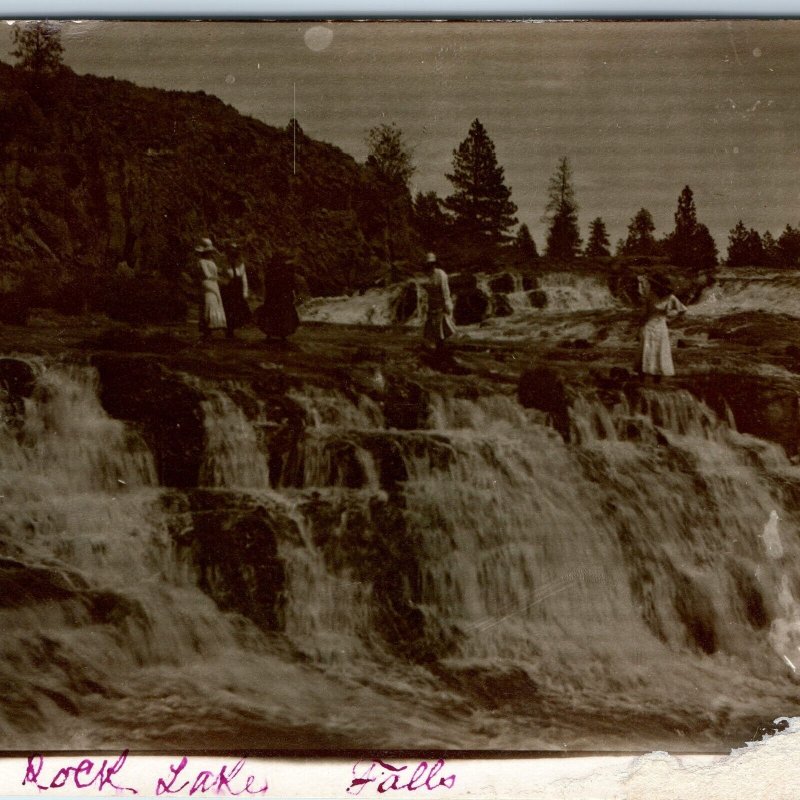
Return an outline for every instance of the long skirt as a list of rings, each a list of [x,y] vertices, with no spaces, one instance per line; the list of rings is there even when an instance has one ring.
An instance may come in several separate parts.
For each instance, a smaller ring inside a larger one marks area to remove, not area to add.
[[[455,332],[455,325],[451,316],[445,312],[443,308],[429,308],[423,332],[424,339],[434,342],[442,342],[453,335]]]
[[[224,311],[227,321],[228,328],[232,330],[246,325],[250,322],[251,316],[249,305],[243,295],[243,290],[242,279],[237,277],[232,279],[229,283],[220,288]]]
[[[255,321],[258,326],[268,337],[285,338],[296,332],[300,322],[292,296],[286,296],[273,298],[257,309],[255,313]]]
[[[202,285],[203,291],[203,307],[200,319],[200,329],[206,331],[226,328],[226,319],[219,288],[217,281],[211,280],[204,280]]]
[[[671,376],[675,374],[667,324],[665,318],[657,317],[647,321],[641,331],[641,370],[643,374]]]

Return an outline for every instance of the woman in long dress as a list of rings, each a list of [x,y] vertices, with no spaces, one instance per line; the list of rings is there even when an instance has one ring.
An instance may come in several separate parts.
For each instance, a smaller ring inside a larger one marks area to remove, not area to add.
[[[666,280],[655,278],[652,281],[643,276],[639,276],[639,291],[645,301],[645,320],[640,333],[641,345],[639,364],[641,373],[645,376],[654,376],[655,381],[659,382],[662,376],[673,376],[675,372],[671,350],[667,320],[685,313],[687,309],[672,293],[671,288]]]
[[[428,298],[428,305],[426,321],[424,326],[423,335],[426,340],[432,342],[436,351],[441,351],[446,340],[455,333],[456,328],[453,319],[453,304],[450,293],[448,279],[446,273],[437,266],[435,253],[428,253],[426,258],[428,270],[428,281],[425,287]]]
[[[264,271],[264,304],[256,311],[255,320],[268,339],[284,341],[297,330],[300,321],[295,305],[295,295],[296,281],[293,263],[286,254],[275,252]]]
[[[226,319],[218,281],[219,277],[217,266],[213,258],[213,254],[218,252],[209,238],[203,238],[195,249],[199,257],[198,266],[203,296],[203,301],[200,316],[199,325],[202,338],[206,339],[210,336],[212,331],[226,328]]]
[[[228,265],[224,271],[225,279],[220,285],[221,296],[227,323],[227,336],[233,339],[235,329],[245,325],[251,320],[251,313],[247,300],[249,296],[249,289],[246,268],[237,244],[231,242],[227,247]]]

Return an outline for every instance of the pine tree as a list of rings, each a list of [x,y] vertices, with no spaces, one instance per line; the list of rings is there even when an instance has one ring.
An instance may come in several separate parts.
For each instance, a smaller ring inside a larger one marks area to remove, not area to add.
[[[505,185],[504,170],[497,162],[494,145],[480,121],[475,118],[466,138],[453,153],[453,171],[445,176],[453,184],[454,192],[443,201],[444,207],[453,214],[455,224],[468,239],[483,246],[502,244],[508,240],[510,229],[518,222],[514,215],[518,207],[510,200],[511,190]]]
[[[643,256],[647,257],[655,255],[658,249],[658,245],[653,234],[655,227],[651,214],[647,209],[641,208],[631,220],[628,226],[628,233],[623,248],[623,254],[627,256]]]
[[[730,230],[726,262],[729,267],[737,267],[749,265],[748,261],[747,238],[747,230],[741,218],[734,228]]]
[[[763,253],[762,265],[769,267],[775,267],[780,266],[780,255],[776,241],[770,231],[766,230],[761,238]]]
[[[696,210],[692,191],[688,185],[682,190],[675,215],[675,229],[666,239],[665,244],[672,263],[678,266],[691,266],[702,269],[717,265],[717,250],[716,245],[707,227],[697,221]]]
[[[405,142],[402,131],[395,123],[389,124],[385,123],[370,129],[367,135],[367,142],[369,153],[366,162],[367,167],[385,184],[401,188],[407,188],[408,182],[415,171],[412,161],[413,151]]]
[[[383,249],[390,273],[393,275],[397,251],[398,229],[409,229],[412,213],[412,207],[408,183],[415,170],[412,160],[412,150],[406,143],[399,127],[393,123],[380,125],[370,129],[367,135],[368,155],[365,165],[378,190],[373,199],[374,209],[382,220],[383,230]]]
[[[765,265],[765,253],[761,236],[755,229],[750,229],[747,234],[746,241],[747,252],[750,263],[755,266],[761,266]]]
[[[559,161],[555,172],[548,185],[548,200],[544,220],[549,223],[546,252],[547,257],[552,260],[563,261],[571,261],[576,258],[580,251],[581,243],[577,220],[578,207],[574,194],[571,168],[567,157],[563,156]]]
[[[610,243],[607,233],[604,221],[599,216],[590,223],[590,236],[585,251],[585,255],[590,258],[599,258],[611,256],[609,247]]]
[[[800,267],[800,229],[795,228],[788,224],[779,238],[777,244],[778,255],[781,266],[788,268],[796,268]]]
[[[537,247],[528,227],[526,224],[522,224],[519,229],[515,241],[515,245],[520,261],[525,264],[535,262],[539,257]]]
[[[63,65],[63,46],[61,42],[61,30],[59,25],[46,20],[38,20],[23,24],[15,23],[11,31],[12,42],[16,47],[11,52],[21,68],[38,74],[58,71]]]
[[[730,231],[726,262],[729,267],[754,266],[761,266],[765,264],[765,252],[761,237],[757,231],[753,229],[748,230],[740,219],[736,226]]]
[[[441,207],[441,201],[435,190],[424,193],[418,192],[414,199],[414,225],[418,235],[425,249],[435,251],[440,248],[440,244],[447,235],[447,218]]]

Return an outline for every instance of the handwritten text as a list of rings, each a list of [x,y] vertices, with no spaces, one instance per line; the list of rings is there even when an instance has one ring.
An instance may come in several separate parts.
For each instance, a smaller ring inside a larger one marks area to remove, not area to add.
[[[352,795],[359,795],[366,786],[374,784],[379,794],[394,790],[415,791],[422,789],[430,791],[439,788],[452,789],[456,780],[456,775],[438,776],[444,767],[444,760],[440,759],[430,765],[425,761],[419,762],[413,771],[408,771],[408,765],[396,766],[375,757],[364,769],[365,761],[356,762],[352,770],[353,778],[347,792]]]

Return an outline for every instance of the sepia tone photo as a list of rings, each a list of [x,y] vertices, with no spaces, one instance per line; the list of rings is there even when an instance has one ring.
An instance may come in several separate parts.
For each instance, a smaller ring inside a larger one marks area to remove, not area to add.
[[[36,20],[8,24],[0,51],[0,472],[1,749],[271,750],[329,752],[372,748],[475,751],[725,752],[774,729],[773,719],[798,713],[800,650],[800,107],[800,23],[791,21],[575,22],[77,22]]]

